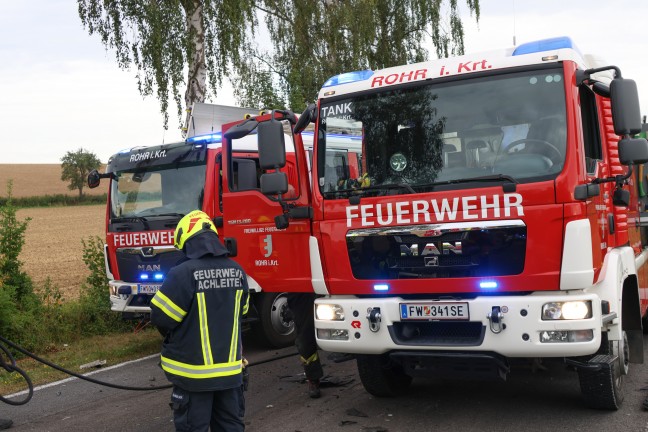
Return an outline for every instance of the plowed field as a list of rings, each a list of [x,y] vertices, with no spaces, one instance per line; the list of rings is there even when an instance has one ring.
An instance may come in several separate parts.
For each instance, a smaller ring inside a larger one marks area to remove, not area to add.
[[[81,241],[93,236],[104,237],[105,206],[100,205],[86,206],[28,208],[18,210],[17,215],[19,221],[31,216],[25,236],[25,244],[19,258],[24,264],[24,269],[34,281],[36,289],[41,288],[47,277],[60,288],[65,299],[76,298],[89,272],[82,260],[83,248]],[[60,179],[61,169],[60,164],[0,164],[0,196],[7,196],[6,189],[7,181],[11,179],[13,183],[12,192],[13,197],[24,197],[63,194],[76,196],[78,192],[69,190],[66,183]],[[108,181],[103,181],[97,189],[84,188],[84,194],[103,194],[107,192]]]
[[[63,194],[74,196],[79,195],[77,190],[70,191],[67,187],[69,183],[61,180],[61,168],[59,164],[0,164],[0,197],[4,197],[7,195],[6,190],[7,180],[13,180],[12,195],[15,197],[24,197]],[[94,189],[84,188],[84,194],[99,195],[106,193],[108,188],[108,181],[103,181],[100,186]]]
[[[81,206],[19,209],[16,215],[21,220],[31,216],[25,236],[25,243],[20,258],[24,265],[24,269],[34,281],[36,288],[41,288],[48,275],[54,285],[58,286],[66,299],[77,297],[82,285],[89,273],[82,259],[83,251],[81,240],[93,236],[104,238],[104,227],[105,207],[101,205]]]

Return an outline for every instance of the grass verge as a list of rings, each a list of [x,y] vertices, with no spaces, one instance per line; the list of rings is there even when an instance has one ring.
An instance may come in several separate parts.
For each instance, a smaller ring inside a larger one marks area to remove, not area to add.
[[[89,372],[96,369],[87,369],[81,370],[78,366],[98,360],[106,360],[104,367],[111,366],[122,362],[139,358],[160,352],[162,337],[155,328],[146,328],[136,333],[122,333],[84,338],[70,344],[50,346],[50,352],[36,355],[69,370],[81,374]],[[33,383],[34,387],[66,378],[70,376],[30,358],[24,358],[17,361],[17,365],[29,375]],[[0,394],[6,395],[27,389],[23,378],[17,373],[10,374],[0,367]]]

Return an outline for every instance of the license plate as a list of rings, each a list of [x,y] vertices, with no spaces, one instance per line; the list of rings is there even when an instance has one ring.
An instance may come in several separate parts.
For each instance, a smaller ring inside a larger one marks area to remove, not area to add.
[[[138,289],[138,294],[155,294],[160,287],[162,285],[158,284],[139,284]]]
[[[400,303],[400,314],[402,320],[469,320],[469,310],[467,302],[426,302],[424,303]]]

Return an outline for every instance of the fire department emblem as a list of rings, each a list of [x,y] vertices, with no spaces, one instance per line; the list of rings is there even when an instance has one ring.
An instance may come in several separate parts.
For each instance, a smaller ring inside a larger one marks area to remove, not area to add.
[[[261,251],[263,254],[265,258],[271,256],[273,250],[272,243],[272,237],[270,234],[266,236],[261,238]]]

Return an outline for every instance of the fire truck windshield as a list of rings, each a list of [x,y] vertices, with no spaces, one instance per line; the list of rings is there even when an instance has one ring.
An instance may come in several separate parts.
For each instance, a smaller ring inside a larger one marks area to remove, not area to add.
[[[180,164],[153,166],[146,170],[115,172],[116,180],[112,181],[110,194],[111,208],[111,218],[132,218],[171,217],[178,218],[193,210],[202,208],[202,204],[206,170],[206,166],[204,162],[184,165]]]
[[[359,189],[367,188],[366,194],[422,192],[441,184],[454,188],[489,186],[493,182],[479,179],[510,181],[523,183],[554,178],[563,168],[566,149],[566,115],[564,81],[562,69],[554,67],[538,70],[502,74],[442,82],[426,81],[415,85],[393,87],[348,98],[322,102],[319,115],[318,167],[320,192],[329,199],[345,197]]]

